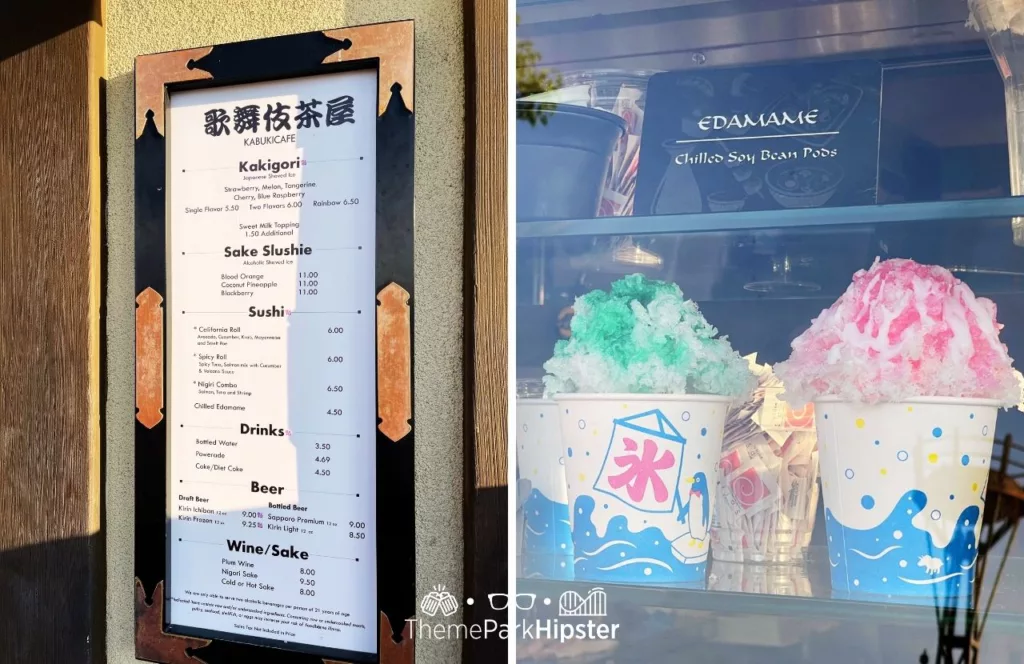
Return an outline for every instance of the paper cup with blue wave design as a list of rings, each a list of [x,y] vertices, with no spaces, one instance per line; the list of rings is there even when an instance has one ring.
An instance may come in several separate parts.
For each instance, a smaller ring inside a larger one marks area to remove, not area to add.
[[[573,548],[570,530],[563,457],[557,405],[554,401],[542,399],[518,399],[516,418],[516,451],[520,478],[529,482],[530,488],[524,507],[525,524],[522,547],[522,574],[528,578],[538,577],[564,580],[573,578]]]
[[[725,417],[731,399],[719,396],[618,394],[567,394],[555,396],[561,426],[573,541],[575,577],[579,580],[628,583],[704,584],[711,537],[709,533],[716,489],[715,472],[720,458]]]
[[[970,598],[975,575],[975,565],[999,402],[980,399],[931,397],[914,399],[899,403],[857,404],[826,398],[815,401],[822,485],[833,590],[838,593],[882,595],[913,598]]]

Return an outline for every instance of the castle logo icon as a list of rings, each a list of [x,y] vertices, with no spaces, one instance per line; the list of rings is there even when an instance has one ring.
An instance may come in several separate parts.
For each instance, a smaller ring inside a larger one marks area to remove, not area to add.
[[[598,587],[590,590],[586,597],[573,590],[562,593],[559,600],[559,615],[565,617],[571,616],[586,617],[607,617],[607,597],[603,588]]]

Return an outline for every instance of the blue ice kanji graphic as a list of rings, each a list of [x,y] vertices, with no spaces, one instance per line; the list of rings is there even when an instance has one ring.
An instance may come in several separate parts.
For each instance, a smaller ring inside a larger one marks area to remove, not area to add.
[[[604,461],[594,485],[595,490],[607,494],[640,511],[658,513],[671,512],[677,500],[677,489],[682,471],[683,451],[686,441],[661,411],[657,409],[614,420],[614,427]]]

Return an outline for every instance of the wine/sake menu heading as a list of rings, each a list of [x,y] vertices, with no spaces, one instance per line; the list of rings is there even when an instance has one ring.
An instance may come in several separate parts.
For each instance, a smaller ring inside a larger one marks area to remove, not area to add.
[[[168,274],[169,509],[166,614],[170,632],[259,643],[288,642],[288,648],[313,651],[377,653],[375,272],[377,71],[370,70],[173,93],[168,104],[169,199]]]

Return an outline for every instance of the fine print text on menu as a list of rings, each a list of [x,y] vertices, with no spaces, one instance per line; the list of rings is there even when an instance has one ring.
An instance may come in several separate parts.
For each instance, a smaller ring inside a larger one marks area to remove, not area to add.
[[[375,456],[375,220],[377,72],[359,71],[171,94],[168,113],[169,230],[168,234],[169,322],[169,542],[167,623],[180,632],[225,634],[315,648],[373,653],[377,651]]]

